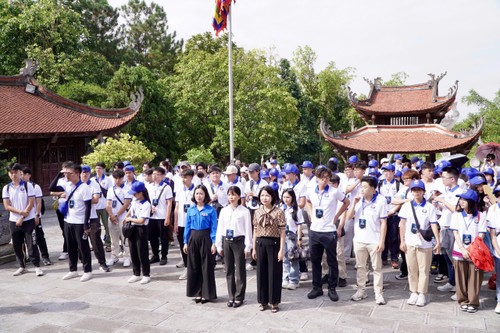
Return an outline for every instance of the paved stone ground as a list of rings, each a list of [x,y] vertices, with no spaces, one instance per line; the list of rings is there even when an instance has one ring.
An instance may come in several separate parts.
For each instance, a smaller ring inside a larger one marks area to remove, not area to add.
[[[434,283],[430,284],[430,303],[422,308],[407,305],[408,289],[406,281],[395,281],[396,270],[389,268],[384,269],[386,306],[376,306],[372,289],[367,299],[359,302],[349,301],[350,296],[354,293],[355,273],[352,265],[348,266],[348,287],[338,289],[341,301],[332,303],[326,295],[309,301],[306,296],[311,287],[311,281],[304,281],[296,291],[283,290],[280,312],[273,314],[269,311],[259,312],[256,300],[256,281],[254,272],[248,272],[246,303],[238,309],[226,308],[227,297],[224,274],[219,264],[216,273],[216,280],[219,299],[216,303],[196,304],[185,295],[186,282],[178,280],[181,270],[174,267],[180,258],[177,245],[170,252],[167,266],[152,265],[152,282],[146,285],[128,284],[127,280],[131,275],[131,268],[115,267],[111,273],[100,272],[93,256],[94,279],[84,283],[76,279],[64,281],[60,278],[68,271],[67,261],[57,261],[62,245],[59,226],[53,211],[48,210],[43,222],[54,265],[44,267],[45,277],[35,277],[33,267],[28,273],[18,277],[11,276],[16,268],[15,262],[0,266],[0,332],[34,332],[38,333],[77,332],[250,332],[421,332],[429,333],[500,332],[500,316],[494,313],[495,293],[483,284],[480,312],[470,314],[459,311],[457,304],[449,299],[451,293],[438,292]]]

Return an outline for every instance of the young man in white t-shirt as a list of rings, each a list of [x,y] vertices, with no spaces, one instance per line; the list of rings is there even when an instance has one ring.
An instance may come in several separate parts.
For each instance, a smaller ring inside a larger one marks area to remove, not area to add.
[[[52,263],[49,256],[49,253],[41,220],[42,215],[43,197],[42,191],[40,186],[31,181],[32,176],[32,172],[30,168],[26,167],[22,169],[23,173],[23,181],[27,183],[31,183],[33,185],[35,196],[35,203],[33,209],[35,212],[35,228],[36,244],[38,247],[44,265],[51,265]]]
[[[107,252],[111,252],[111,239],[109,234],[108,223],[108,215],[106,209],[106,201],[107,193],[108,189],[113,186],[112,180],[106,175],[106,165],[102,162],[97,162],[95,168],[96,176],[91,179],[100,186],[101,193],[99,201],[96,205],[96,211],[98,218],[105,230],[104,243]]]
[[[120,243],[123,248],[122,254],[124,267],[129,267],[131,263],[129,252],[129,246],[124,242],[128,242],[122,232],[122,223],[125,218],[133,197],[124,188],[124,171],[119,169],[113,171],[112,176],[114,180],[114,186],[108,190],[106,208],[109,218],[108,228],[110,233],[112,247],[111,248],[111,256],[107,263],[108,266],[112,266],[119,261],[120,251],[121,250]]]
[[[22,168],[20,164],[14,163],[7,168],[9,178],[11,182],[3,187],[2,194],[4,209],[9,212],[10,229],[11,233],[13,246],[19,268],[13,274],[15,277],[27,272],[26,268],[25,255],[23,251],[23,244],[26,244],[26,249],[31,261],[35,267],[35,272],[37,276],[42,276],[43,272],[40,267],[40,255],[35,241],[33,241],[33,235],[35,227],[35,212],[33,209],[35,201],[35,194],[34,189],[31,183],[27,183],[22,180]]]
[[[386,199],[377,193],[377,179],[371,176],[364,176],[361,181],[360,190],[360,194],[353,198],[353,204],[348,212],[347,217],[349,219],[354,217],[354,237],[353,241],[356,260],[357,276],[357,290],[350,300],[359,301],[367,297],[365,289],[367,278],[366,270],[368,258],[370,259],[373,270],[373,283],[374,287],[376,304],[381,305],[386,304],[383,294],[382,253],[385,246],[385,238],[387,230],[387,218],[388,208]]]
[[[311,227],[309,233],[309,245],[311,253],[311,262],[313,274],[313,289],[306,295],[310,299],[323,295],[322,284],[322,269],[321,264],[324,250],[326,251],[327,261],[329,267],[328,282],[328,296],[333,301],[338,301],[339,298],[336,289],[338,282],[338,265],[336,256],[337,236],[336,222],[349,205],[349,199],[347,199],[344,192],[328,185],[333,172],[326,167],[318,167],[315,172],[318,185],[314,188],[309,189],[306,196],[307,203],[306,207],[311,217]],[[340,209],[337,208],[339,202],[343,203]]]
[[[496,294],[497,304],[495,309],[495,313],[500,314],[500,198],[500,185],[493,189],[493,194],[496,198],[496,202],[489,208],[487,216],[487,225],[489,229],[493,250],[493,254],[495,270],[496,274]]]
[[[190,169],[187,169],[181,172],[181,177],[183,185],[177,187],[177,191],[175,194],[175,198],[176,204],[174,214],[174,232],[176,233],[182,258],[182,262],[180,262],[175,266],[178,268],[187,267],[187,255],[183,252],[184,242],[184,230],[186,223],[186,213],[189,208],[195,204],[192,200],[195,186],[193,183],[194,171]],[[187,268],[185,268],[179,279],[183,280],[187,279]]]
[[[165,177],[165,169],[156,166],[153,170],[153,184],[149,186],[146,186],[151,201],[152,215],[149,221],[148,229],[149,233],[149,241],[151,246],[152,256],[150,259],[150,265],[157,262],[161,265],[166,265],[167,263],[169,244],[168,228],[171,222],[171,217],[173,193],[171,187],[164,181]],[[160,242],[161,244],[161,258],[160,255]]]
[[[84,270],[84,274],[81,276],[80,281],[84,282],[92,279],[92,268],[90,248],[88,239],[90,232],[90,224],[92,193],[91,188],[80,180],[82,170],[81,166],[72,162],[68,162],[64,166],[63,170],[58,177],[65,176],[68,182],[64,188],[56,185],[57,179],[53,181],[49,190],[61,197],[65,198],[64,204],[66,208],[60,206],[61,211],[65,217],[65,235],[67,240],[69,263],[69,272],[62,278],[66,280],[78,277],[77,268],[79,256],[80,254]]]

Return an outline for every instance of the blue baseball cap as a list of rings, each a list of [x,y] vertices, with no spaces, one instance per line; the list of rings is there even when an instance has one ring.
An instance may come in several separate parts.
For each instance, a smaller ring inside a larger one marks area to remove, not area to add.
[[[442,161],[437,165],[437,166],[434,171],[436,172],[434,173],[442,173],[444,168],[452,166],[450,162],[446,160]]]
[[[284,170],[285,173],[293,173],[297,175],[299,174],[299,170],[295,165],[291,164],[289,164]]]
[[[474,168],[463,168],[460,172],[468,177],[468,179],[471,179],[479,175],[479,171],[478,171]]]
[[[499,192],[500,192],[500,185],[499,185],[493,190],[493,194],[495,194]]]
[[[468,190],[461,194],[457,195],[456,196],[460,198],[468,200],[473,200],[471,201],[477,202],[478,200],[478,195],[476,191],[469,189]]]
[[[402,155],[398,154],[395,154],[394,156],[394,160],[402,160]]]
[[[413,180],[410,185],[410,190],[417,188],[421,189],[425,191],[426,190],[425,185],[422,180]]]
[[[424,162],[423,160],[419,160],[418,162],[417,160],[416,167],[419,171],[424,163]]]
[[[479,185],[483,184],[483,185],[487,184],[487,183],[486,179],[482,176],[479,175],[469,180],[469,183],[472,185]]]
[[[328,162],[332,162],[333,163],[338,164],[338,159],[334,157],[330,157],[332,158],[329,158]]]
[[[260,171],[260,178],[270,178],[270,175],[268,171],[264,169]]]
[[[374,175],[378,177],[378,170],[377,170],[374,168],[368,168],[368,175]]]
[[[283,171],[282,170],[279,174],[280,179],[281,178],[284,178],[286,175],[287,174]]]
[[[349,157],[348,162],[351,163],[357,163],[358,161],[358,157],[355,155],[353,155]]]
[[[410,168],[405,167],[401,169],[402,174],[406,173],[405,172],[410,170]]]
[[[482,172],[485,174],[492,175],[493,177],[494,173],[494,170],[491,168],[487,168]]]
[[[397,177],[402,177],[402,173],[399,169],[398,171],[396,171],[394,176]]]
[[[412,157],[410,161],[411,161],[411,164],[418,162],[420,159],[419,157],[415,156],[413,157]]]
[[[146,187],[144,183],[139,181],[135,181],[134,183],[133,181],[131,188],[128,192],[129,194],[133,195],[137,193],[142,192],[146,189]]]
[[[90,173],[91,171],[91,169],[89,165],[83,165],[81,166],[82,170],[82,173]]]
[[[271,168],[269,171],[269,174],[274,177],[279,177],[279,170],[275,168]]]
[[[391,164],[388,164],[383,166],[382,165],[381,170],[394,171],[395,171],[395,166]]]
[[[131,162],[129,161],[123,161],[124,168],[125,167],[131,165]]]
[[[273,181],[273,183],[272,181],[269,185],[274,191],[278,191],[279,190],[279,186],[278,183]]]
[[[302,165],[300,166],[303,168],[309,168],[314,169],[314,167],[311,161],[304,161]]]
[[[124,169],[124,171],[130,171],[135,172],[135,170],[134,166],[130,165],[127,165]]]
[[[270,164],[275,164],[276,165],[277,164],[277,160],[276,159],[272,159],[270,162]]]
[[[378,167],[379,164],[378,161],[373,159],[374,160],[370,160],[368,164],[369,167],[371,168]]]

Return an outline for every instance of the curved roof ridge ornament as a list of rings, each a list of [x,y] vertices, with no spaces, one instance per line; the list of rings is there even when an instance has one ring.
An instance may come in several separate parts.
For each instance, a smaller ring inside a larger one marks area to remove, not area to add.
[[[25,62],[25,67],[20,69],[20,75],[26,78],[32,78],[39,67],[39,65],[38,61],[30,59],[26,59]]]
[[[454,85],[453,86],[449,88],[447,97],[449,98],[453,96],[457,93],[459,80],[456,80]]]
[[[327,136],[332,138],[343,139],[341,136],[341,130],[333,132],[329,124],[328,125],[322,117],[320,120],[320,128],[324,136]]]
[[[473,123],[472,127],[468,130],[461,130],[458,132],[462,135],[460,135],[461,138],[470,137],[476,136],[480,131],[481,133],[484,123],[484,117],[480,117],[477,121]]]
[[[350,99],[352,103],[357,105],[359,102],[359,100],[357,98],[357,94],[352,91],[350,87],[351,86],[348,86],[349,94],[348,92],[349,99]]]
[[[133,93],[130,94],[131,101],[129,105],[129,108],[134,111],[138,111],[140,108],[144,99],[143,87],[141,86],[139,86],[139,88],[137,92]]]
[[[432,88],[432,100],[433,102],[437,102],[438,100],[438,86],[439,82],[447,73],[447,71],[443,73],[436,77],[435,74],[431,73],[428,74],[428,76],[432,79],[427,82],[429,88]]]

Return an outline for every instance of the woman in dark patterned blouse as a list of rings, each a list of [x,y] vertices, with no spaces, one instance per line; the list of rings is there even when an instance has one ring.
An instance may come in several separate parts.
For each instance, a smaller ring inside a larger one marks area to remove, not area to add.
[[[278,199],[273,189],[269,186],[264,186],[259,193],[259,198],[261,205],[255,212],[253,219],[253,226],[254,228],[252,258],[257,261],[257,297],[260,304],[259,310],[263,311],[268,308],[268,304],[272,303],[272,313],[278,312],[278,305],[281,301],[281,284],[283,267],[282,262],[284,255],[285,227],[285,216],[283,211],[276,206]]]

